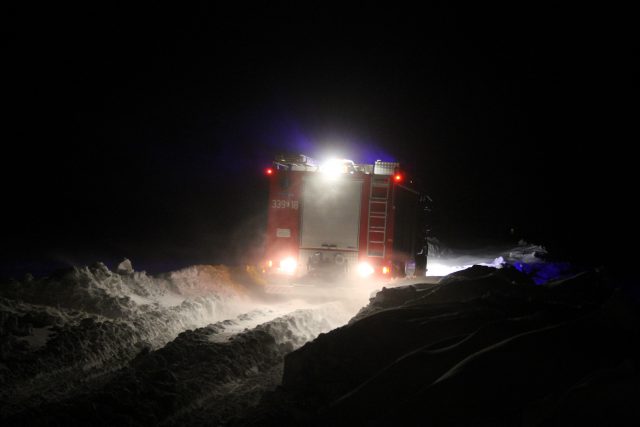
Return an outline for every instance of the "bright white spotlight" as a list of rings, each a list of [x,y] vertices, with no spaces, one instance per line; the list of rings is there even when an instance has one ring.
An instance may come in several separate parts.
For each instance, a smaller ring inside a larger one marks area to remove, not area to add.
[[[374,273],[374,269],[369,263],[365,262],[362,262],[357,265],[357,270],[358,274],[362,277],[367,277],[373,274]]]
[[[323,162],[320,166],[319,170],[326,178],[334,179],[343,174],[350,173],[348,172],[353,171],[354,165],[355,165],[353,161],[346,159],[333,158]]]
[[[280,270],[282,273],[291,275],[294,274],[297,268],[297,261],[292,257],[288,257],[280,261]]]
[[[334,158],[335,159],[330,159],[326,161],[320,165],[320,172],[324,174],[328,177],[336,177],[344,172],[344,164],[340,159]]]

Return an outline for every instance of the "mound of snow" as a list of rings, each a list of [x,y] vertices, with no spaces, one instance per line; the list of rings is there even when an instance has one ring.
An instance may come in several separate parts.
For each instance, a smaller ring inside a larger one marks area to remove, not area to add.
[[[243,413],[249,405],[257,403],[258,394],[277,385],[277,378],[270,373],[280,374],[284,356],[313,338],[346,322],[342,308],[334,302],[311,308],[300,309],[261,324],[245,332],[220,338],[231,325],[262,317],[264,313],[257,310],[240,316],[233,320],[228,320],[180,333],[177,338],[160,349],[142,352],[124,369],[116,373],[108,383],[96,390],[76,398],[50,403],[33,411],[22,411],[12,415],[8,421],[17,424],[36,423],[63,425],[71,424],[112,425],[154,425],[159,424],[190,425],[199,419],[208,424],[219,425]],[[252,384],[250,389],[238,394],[238,390],[246,383]]]
[[[636,336],[640,326],[636,307],[609,287],[598,272],[589,272],[543,286],[535,286],[528,277],[512,268],[499,269],[477,266],[444,278],[439,285],[386,289],[377,295],[366,310],[346,325],[321,336],[286,356],[282,387],[264,399],[245,424],[322,425],[491,425],[554,424],[571,419],[570,410],[579,410],[581,402],[595,403],[588,393],[577,392],[583,384],[592,384],[595,375],[612,391],[619,384],[629,391],[640,386],[634,368],[640,365]],[[626,414],[610,412],[612,408],[633,407],[634,394],[628,394],[622,406],[609,396],[588,412],[599,414],[609,413],[610,421],[621,421]],[[622,378],[620,372],[632,372],[631,377]]]
[[[2,404],[0,415],[10,413],[36,403],[44,395],[60,395],[80,387],[88,377],[95,378],[118,369],[133,359],[142,351],[160,348],[184,331],[197,328],[226,319],[231,319],[255,306],[249,296],[249,287],[233,281],[231,269],[223,266],[196,266],[155,277],[133,270],[130,261],[125,260],[118,267],[117,272],[111,272],[102,262],[86,267],[68,269],[41,279],[26,278],[23,282],[14,281],[0,287],[0,397]]]

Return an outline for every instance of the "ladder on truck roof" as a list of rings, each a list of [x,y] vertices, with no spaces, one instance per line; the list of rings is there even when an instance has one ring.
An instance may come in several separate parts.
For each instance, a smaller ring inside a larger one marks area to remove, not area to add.
[[[387,222],[390,184],[390,177],[385,175],[373,175],[371,180],[368,215],[367,242],[367,255],[371,257],[377,257],[384,258],[386,245],[385,244],[387,236]]]

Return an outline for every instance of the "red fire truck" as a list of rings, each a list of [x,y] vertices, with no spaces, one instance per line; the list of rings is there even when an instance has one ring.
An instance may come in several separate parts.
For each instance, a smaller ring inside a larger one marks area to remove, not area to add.
[[[415,254],[421,250],[419,193],[405,185],[405,177],[397,162],[377,161],[373,164],[358,164],[346,159],[333,159],[320,164],[306,155],[278,155],[266,173],[270,181],[270,188],[265,253],[265,271],[269,276],[311,277],[331,280],[343,277],[394,276],[413,274]]]

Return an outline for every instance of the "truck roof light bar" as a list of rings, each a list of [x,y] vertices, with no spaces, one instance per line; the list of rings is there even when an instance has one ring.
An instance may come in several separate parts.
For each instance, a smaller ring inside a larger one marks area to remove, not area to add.
[[[353,161],[344,159],[333,159],[320,165],[316,160],[308,156],[301,154],[277,154],[274,159],[274,168],[278,170],[281,169],[299,171],[312,172],[323,171],[326,167],[327,163],[336,162],[341,162],[341,165],[345,166],[349,173],[354,173],[358,172],[370,175],[375,175],[394,176],[399,168],[399,163],[395,162],[388,162],[376,160],[374,164],[364,164],[354,163]],[[396,178],[396,182],[402,181],[402,176],[399,181]]]

